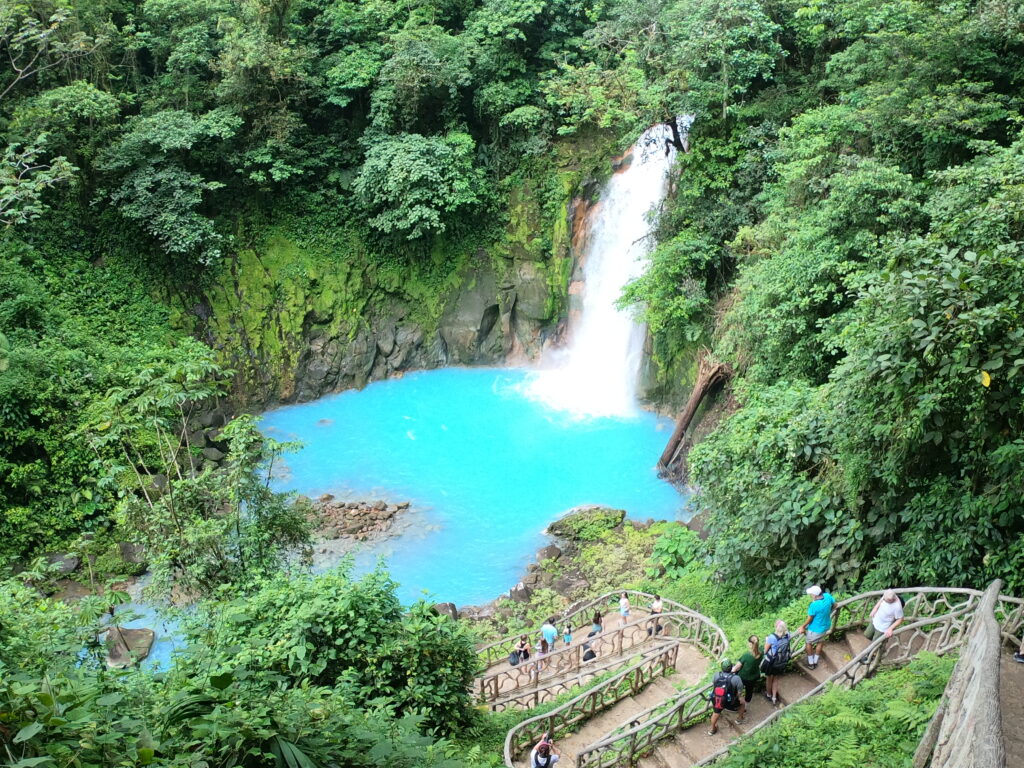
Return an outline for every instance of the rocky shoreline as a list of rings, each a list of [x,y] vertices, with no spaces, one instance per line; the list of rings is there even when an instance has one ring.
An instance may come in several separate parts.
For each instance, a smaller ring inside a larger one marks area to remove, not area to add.
[[[554,598],[562,604],[557,611],[565,610],[574,603],[591,597],[595,589],[592,576],[587,570],[581,556],[585,547],[599,541],[605,532],[623,532],[627,528],[643,532],[655,522],[625,520],[626,511],[595,505],[586,505],[572,509],[549,526],[546,531],[554,540],[537,551],[534,560],[528,564],[521,580],[507,592],[484,604],[457,607],[452,603],[439,603],[434,606],[435,611],[475,624],[483,635],[502,635],[528,623],[530,613],[549,606]]]
[[[324,494],[311,503],[312,512],[310,516],[314,523],[314,534],[317,538],[318,542],[347,539],[360,542],[385,538],[395,535],[392,531],[398,518],[411,507],[411,502],[407,501],[392,503],[382,500],[368,501],[350,501],[336,500],[332,494]]]

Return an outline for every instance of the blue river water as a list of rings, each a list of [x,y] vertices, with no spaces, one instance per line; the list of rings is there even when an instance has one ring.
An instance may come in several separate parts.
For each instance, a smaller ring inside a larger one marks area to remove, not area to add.
[[[524,386],[534,374],[519,369],[452,368],[409,374],[400,379],[376,382],[360,391],[348,391],[305,404],[282,407],[265,413],[260,427],[270,438],[302,441],[301,451],[287,455],[281,472],[275,473],[275,487],[315,497],[328,492],[340,499],[412,501],[409,526],[400,536],[356,554],[356,571],[370,569],[379,557],[385,557],[404,601],[423,596],[460,605],[490,601],[513,586],[538,548],[545,544],[544,528],[568,509],[589,502],[624,509],[634,519],[685,519],[685,496],[657,477],[654,466],[672,427],[669,421],[644,411],[631,418],[573,418],[524,395]]]

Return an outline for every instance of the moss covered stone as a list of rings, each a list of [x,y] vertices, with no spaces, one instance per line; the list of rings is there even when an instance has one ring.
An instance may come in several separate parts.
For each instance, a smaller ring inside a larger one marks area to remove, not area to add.
[[[548,527],[548,533],[572,541],[588,542],[598,540],[603,532],[617,528],[622,524],[626,514],[624,510],[594,505],[589,505],[575,508]]]

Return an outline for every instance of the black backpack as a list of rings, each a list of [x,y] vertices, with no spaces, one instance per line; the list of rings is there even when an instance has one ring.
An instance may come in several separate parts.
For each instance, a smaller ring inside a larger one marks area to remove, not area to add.
[[[780,637],[773,634],[776,638],[776,643],[768,649],[761,663],[761,671],[768,674],[784,671],[791,658],[790,636],[788,633]]]
[[[730,673],[721,672],[716,675],[713,681],[713,687],[711,699],[711,703],[715,709],[732,708],[738,700],[737,689],[733,679],[734,675]]]

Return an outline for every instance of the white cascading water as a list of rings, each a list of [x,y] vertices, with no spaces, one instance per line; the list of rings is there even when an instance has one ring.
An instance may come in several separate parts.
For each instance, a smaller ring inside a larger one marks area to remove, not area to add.
[[[645,330],[627,310],[619,310],[615,305],[627,283],[643,273],[651,247],[652,211],[663,199],[667,191],[668,171],[675,157],[674,148],[666,152],[670,130],[663,124],[647,130],[631,149],[632,163],[611,177],[600,196],[599,208],[591,224],[583,265],[584,290],[580,315],[569,327],[569,343],[564,348],[545,353],[536,376],[527,384],[527,394],[553,408],[569,412],[576,417],[629,416],[637,412],[636,390],[643,353]]]

